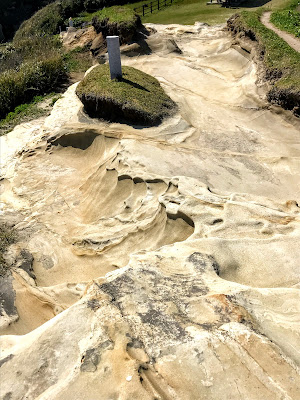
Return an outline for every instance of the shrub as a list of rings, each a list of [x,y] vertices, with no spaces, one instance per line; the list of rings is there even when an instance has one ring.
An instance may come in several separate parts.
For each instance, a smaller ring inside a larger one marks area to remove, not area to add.
[[[58,54],[53,53],[52,55],[48,54],[48,58],[40,61],[34,61],[23,63],[18,70],[10,70],[6,71],[0,75],[0,118],[3,118],[19,104],[28,102],[36,95],[51,92],[66,76],[66,72],[62,56],[58,52]]]

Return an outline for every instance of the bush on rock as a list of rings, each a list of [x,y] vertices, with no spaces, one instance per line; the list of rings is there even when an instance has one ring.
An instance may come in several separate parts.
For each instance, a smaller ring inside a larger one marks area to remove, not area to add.
[[[89,116],[93,117],[102,118],[114,122],[129,122],[133,124],[156,125],[160,123],[163,118],[172,115],[176,107],[175,103],[166,94],[157,80],[153,77],[141,71],[131,67],[122,67],[123,77],[119,80],[110,80],[109,65],[99,65],[92,70],[80,83],[77,88],[76,93],[84,105],[85,109]]]

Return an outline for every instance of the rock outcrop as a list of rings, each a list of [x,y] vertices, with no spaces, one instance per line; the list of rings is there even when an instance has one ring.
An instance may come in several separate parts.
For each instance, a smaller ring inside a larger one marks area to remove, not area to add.
[[[123,64],[132,66],[156,77],[169,95],[179,106],[179,112],[157,127],[136,129],[124,124],[108,124],[88,117],[75,93],[77,84],[70,87],[48,118],[20,126],[1,140],[2,162],[1,198],[4,216],[15,224],[19,239],[6,254],[11,269],[0,283],[5,289],[5,306],[1,312],[0,363],[1,373],[0,398],[5,400],[34,399],[44,400],[147,399],[202,399],[297,400],[300,392],[299,240],[300,236],[299,179],[299,120],[278,108],[270,107],[266,101],[264,88],[256,85],[256,66],[243,51],[232,47],[232,40],[222,27],[193,26],[155,26],[157,32],[146,39],[152,55],[122,58]]]

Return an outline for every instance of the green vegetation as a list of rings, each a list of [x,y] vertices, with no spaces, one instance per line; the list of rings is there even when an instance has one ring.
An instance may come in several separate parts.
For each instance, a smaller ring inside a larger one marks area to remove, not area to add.
[[[1,47],[0,52],[1,63],[0,72],[0,119],[5,118],[8,113],[12,111],[20,104],[30,103],[36,96],[43,95],[52,91],[60,85],[67,77],[67,70],[64,59],[60,41],[55,37],[40,37],[35,36],[31,37],[26,37]]]
[[[43,35],[58,34],[58,27],[63,24],[64,19],[64,15],[62,15],[62,5],[58,2],[54,2],[41,9],[34,14],[31,18],[23,22],[14,37],[14,42],[20,40],[24,37],[29,37],[39,35]]]
[[[18,40],[25,36],[55,34],[59,33],[59,26],[64,27],[68,22],[68,18],[70,17],[74,18],[81,15],[81,13],[89,13],[92,11],[100,10],[104,7],[109,7],[102,11],[108,13],[107,17],[112,19],[115,17],[119,20],[115,22],[121,22],[118,16],[114,16],[114,12],[109,11],[112,5],[123,4],[128,1],[122,0],[57,0],[38,11],[29,19],[27,21],[23,22],[16,34],[14,40]],[[90,18],[88,14],[83,14],[83,23],[85,18],[89,19]]]
[[[97,33],[102,33],[104,37],[111,35],[118,35],[120,40],[120,44],[127,43],[132,38],[141,22],[139,16],[130,8],[114,6],[107,9],[102,10],[97,13],[95,13],[92,20],[92,24]]]
[[[46,114],[50,110],[41,108],[38,104],[40,101],[49,100],[54,104],[53,95],[53,91],[57,90],[66,79],[69,73],[78,72],[84,72],[93,64],[88,49],[78,48],[67,53],[63,52],[60,41],[55,37],[45,37],[35,37],[27,38],[17,41],[13,44],[8,44],[0,48],[1,67],[0,68],[0,135],[8,132],[18,124]]]
[[[0,120],[0,136],[9,132],[18,124],[26,122],[30,120],[35,119],[48,114],[50,109],[61,96],[56,93],[51,93],[45,96],[35,96],[33,100],[29,103],[22,104],[16,107],[12,112],[8,113],[4,119]]]
[[[29,102],[37,95],[48,93],[59,86],[59,85],[66,76],[66,69],[61,54],[54,52],[48,52],[48,58],[40,60],[34,58],[30,61],[26,61],[20,65],[17,69],[10,69],[1,73],[0,76],[0,118],[3,118],[18,105],[27,102]]]
[[[39,9],[45,6],[49,3],[55,0],[1,0],[0,2],[1,6],[0,7],[1,11],[0,16],[0,24],[2,25],[4,36],[7,41],[13,37],[16,30],[20,25],[23,21],[29,18]]]
[[[232,9],[223,8],[219,5],[206,6],[207,0],[175,0],[173,5],[169,6],[162,10],[149,14],[142,18],[142,23],[177,24],[193,24],[197,21],[204,22],[212,25],[215,24],[225,23],[226,21],[233,13]],[[129,7],[133,9],[139,7],[148,2],[142,1],[141,2],[129,5]]]
[[[149,14],[142,18],[142,23],[151,23],[170,24],[174,23],[181,24],[193,24],[197,21],[210,24],[211,25],[226,23],[227,19],[233,15],[236,10],[229,8],[225,8],[218,5],[206,5],[211,0],[174,0],[173,5],[165,8],[165,9]],[[239,10],[255,10],[261,7],[263,1],[259,0],[247,0],[239,6]],[[290,0],[271,0],[264,3],[265,6],[274,10],[283,9]],[[139,2],[127,6],[133,9],[141,6],[150,1],[141,1]]]
[[[0,276],[4,276],[8,268],[8,266],[5,260],[4,255],[9,246],[15,242],[16,240],[16,233],[13,228],[4,223],[0,223]]]
[[[85,12],[81,13],[78,17],[73,18],[73,25],[76,27],[80,27],[83,23],[90,22],[96,17],[100,20],[104,20],[104,19],[108,18],[111,23],[133,23],[136,19],[136,15],[132,8],[125,6],[113,6],[108,8],[107,8],[91,13]],[[68,25],[68,20],[66,20],[64,25]]]
[[[69,72],[84,72],[92,66],[92,59],[89,50],[85,48],[78,47],[68,52],[64,55],[64,59],[66,67]]]
[[[246,36],[257,41],[260,53],[266,67],[266,76],[274,85],[268,96],[269,100],[275,102],[285,108],[290,109],[294,109],[295,114],[300,114],[300,67],[300,54],[289,46],[287,43],[272,31],[268,29],[260,22],[260,18],[263,11],[262,9],[254,12],[242,12],[232,18],[228,23],[232,30],[236,32],[245,32]]]
[[[288,32],[296,36],[296,37],[300,37],[300,16],[298,0],[294,0],[288,3],[283,10],[273,12],[271,16],[271,22],[280,29]]]
[[[101,30],[104,34],[120,34],[121,42],[126,42],[135,32],[139,19],[132,9],[118,6],[106,8],[101,11],[91,13],[87,12],[94,8],[100,8],[108,4],[106,0],[62,0],[51,3],[34,14],[29,20],[24,22],[16,33],[13,42],[0,47],[0,119],[5,119],[8,113],[13,112],[15,121],[22,115],[26,118],[30,110],[34,116],[39,114],[37,109],[32,102],[35,96],[44,95],[58,88],[71,72],[76,73],[86,71],[93,63],[88,49],[76,49],[65,53],[57,35],[52,36],[70,15],[74,16],[85,10],[81,17],[85,21],[93,20],[93,24],[97,32]],[[121,2],[123,0],[116,0],[109,3]],[[21,109],[14,109],[21,104]],[[4,123],[6,127],[8,121]]]
[[[20,40],[16,40],[12,43],[3,44],[0,48],[0,73],[1,73],[7,70],[14,69],[16,70],[24,63],[30,62],[35,59],[40,60],[46,60],[54,55],[60,55],[62,46],[60,40],[55,36],[45,36],[43,37],[35,36],[21,38]]]
[[[157,80],[151,76],[146,74],[139,70],[129,67],[123,67],[123,78],[119,80],[110,80],[109,65],[99,65],[91,71],[77,87],[76,93],[85,106],[85,109],[90,116],[102,118],[112,121],[119,121],[123,119],[135,124],[154,125],[160,123],[164,116],[171,115],[175,107],[175,103],[167,96]]]

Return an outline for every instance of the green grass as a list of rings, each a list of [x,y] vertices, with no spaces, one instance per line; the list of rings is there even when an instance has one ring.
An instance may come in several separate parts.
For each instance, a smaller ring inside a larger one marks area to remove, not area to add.
[[[30,102],[36,95],[41,95],[55,90],[62,82],[66,77],[66,69],[64,61],[62,57],[59,53],[48,54],[50,58],[39,60],[34,58],[30,61],[25,62],[17,69],[10,69],[0,74],[0,118],[5,118],[5,116],[17,106],[21,104]]]
[[[274,32],[268,29],[260,22],[260,18],[263,11],[262,9],[254,12],[247,12],[243,11],[233,20],[233,24],[235,32],[243,31],[250,37],[257,40],[259,46],[259,50],[262,56],[266,69],[266,76],[270,79],[273,84],[273,88],[268,95],[270,101],[276,102],[285,108],[294,110],[297,115],[300,113],[300,54],[292,48]]]
[[[298,0],[294,0],[286,5],[283,10],[273,12],[271,16],[271,22],[280,29],[286,31],[291,34],[297,37],[300,37],[300,14],[299,10],[300,8],[298,4]]]
[[[58,0],[44,7],[34,14],[31,18],[24,22],[22,24],[15,35],[14,40],[18,40],[25,36],[26,37],[36,35],[58,34],[59,26],[63,27],[68,25],[68,20],[71,16],[76,23],[76,17],[83,17],[83,22],[89,21],[91,9],[96,10],[100,10],[104,7],[106,7],[103,11],[104,18],[109,17],[112,21],[116,18],[115,22],[120,22],[127,18],[126,13],[128,13],[128,18],[131,11],[123,11],[124,17],[121,17],[119,12],[117,10],[117,6],[115,10],[108,10],[113,6],[119,3],[122,3],[122,0]]]
[[[187,24],[185,25],[193,24],[197,21],[204,22],[212,25],[215,24],[225,23],[228,18],[232,15],[233,11],[222,7],[218,5],[206,6],[206,0],[176,0],[172,5],[141,18],[143,23],[173,24]],[[147,2],[134,3],[136,4],[130,4],[129,7],[134,8],[139,7]]]
[[[222,7],[219,5],[207,5],[207,0],[175,0],[172,5],[162,10],[141,18],[143,23],[149,23],[170,24],[174,23],[179,24],[193,24],[197,21],[212,25],[226,23],[227,19],[234,14],[237,10]],[[254,10],[259,8],[262,3],[258,0],[247,0],[239,8],[239,10]],[[264,6],[271,8],[275,10],[285,7],[289,0],[274,0],[265,2]],[[129,5],[127,6],[133,9],[139,7],[148,2],[149,1],[143,1]]]
[[[69,72],[84,72],[88,70],[92,65],[93,60],[92,59],[89,50],[85,48],[78,47],[66,53],[64,56],[65,63],[67,68]]]
[[[282,71],[282,77],[276,82],[276,86],[283,88],[291,88],[299,90],[300,88],[300,54],[289,46],[288,44],[275,33],[267,28],[260,22],[260,18],[262,11],[256,12],[242,12],[240,15],[242,24],[253,31],[259,43],[264,49],[264,61],[267,67],[271,70],[278,70]]]
[[[6,118],[7,114],[12,112],[16,115],[23,114],[27,112],[37,116],[39,110],[31,102],[35,95],[43,95],[57,89],[70,73],[84,72],[93,64],[88,49],[76,49],[66,53],[62,50],[61,42],[55,34],[59,24],[63,25],[64,17],[76,14],[95,3],[81,0],[62,0],[50,4],[37,12],[33,17],[23,23],[17,32],[12,43],[0,47],[0,118]],[[102,27],[101,21],[108,18],[107,33],[111,35],[119,34],[122,43],[135,33],[139,19],[131,8],[116,6],[107,8],[97,12],[84,14],[82,19],[89,20],[93,19],[96,31],[98,26]],[[102,6],[106,4],[105,0],[96,0],[97,4]],[[30,113],[26,108],[25,104],[30,104]],[[21,110],[15,108],[21,104]]]
[[[2,223],[0,223],[0,276],[4,276],[7,272],[8,266],[5,260],[4,255],[9,246],[15,242],[17,237],[15,230],[11,227],[6,224]]]
[[[12,112],[8,113],[4,119],[0,120],[0,136],[9,132],[16,126],[20,124],[40,117],[49,114],[49,108],[53,106],[57,100],[62,96],[57,93],[52,93],[45,96],[35,96],[33,100],[29,103],[22,104],[16,107]],[[40,106],[41,103],[47,101],[47,99],[49,103],[49,107],[43,107]]]
[[[74,26],[81,26],[85,22],[91,22],[94,17],[96,17],[101,20],[108,18],[111,23],[127,23],[134,22],[136,18],[135,17],[135,13],[131,7],[125,6],[112,6],[93,13],[83,12],[79,16],[74,18],[73,21]],[[65,21],[66,25],[68,21]]]
[[[40,35],[45,35],[54,34],[58,33],[58,27],[63,25],[63,23],[66,17],[63,12],[62,4],[56,1],[44,7],[38,11],[29,19],[23,22],[14,37],[14,42],[21,40],[25,37]]]
[[[123,67],[123,76],[121,80],[110,80],[109,65],[99,65],[90,72],[77,87],[76,93],[83,103],[87,112],[92,116],[96,116],[113,121],[119,121],[119,119],[124,119],[134,123],[156,124],[160,122],[164,116],[170,115],[175,107],[175,103],[167,96],[157,80],[151,76],[131,67]]]

